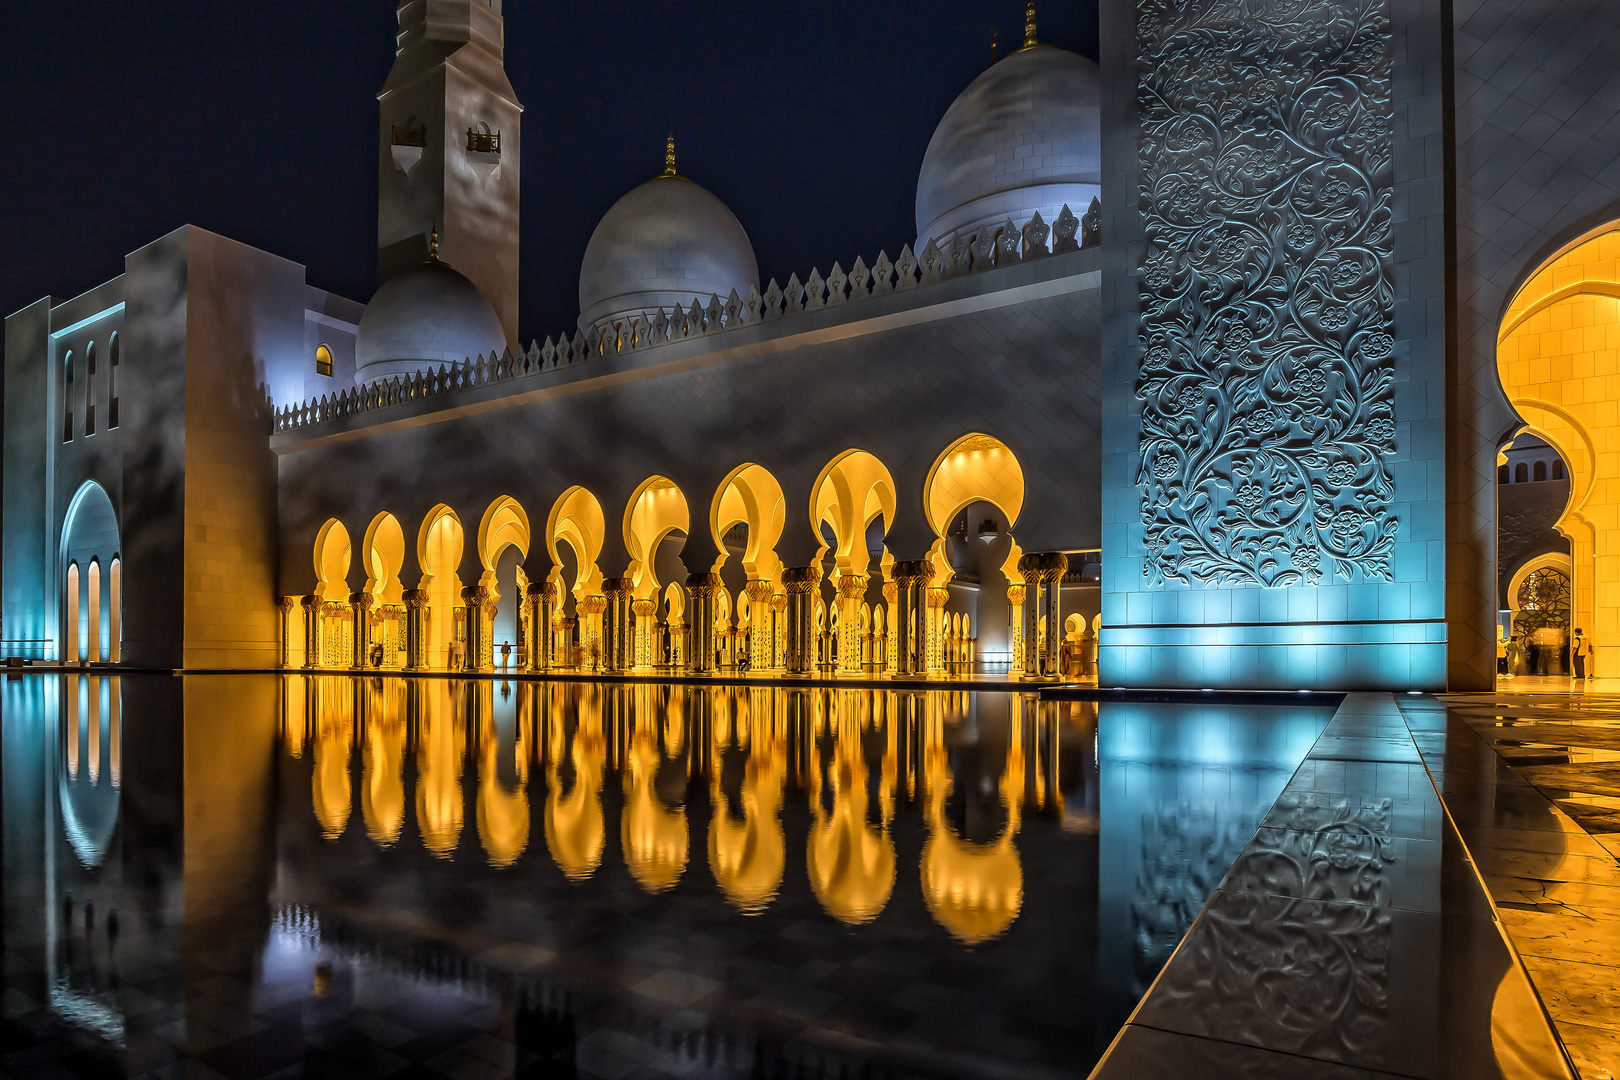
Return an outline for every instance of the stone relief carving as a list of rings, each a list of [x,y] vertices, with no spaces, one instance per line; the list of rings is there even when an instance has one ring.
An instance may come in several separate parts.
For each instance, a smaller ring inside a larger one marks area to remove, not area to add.
[[[1151,582],[1272,586],[1389,580],[1397,523],[1390,460],[1395,450],[1389,17],[1385,0],[1298,0],[1261,4],[1237,0],[1142,0],[1138,16],[1140,175],[1147,244],[1140,275],[1142,353],[1136,389],[1142,407],[1137,474],[1146,552],[1143,575]]]

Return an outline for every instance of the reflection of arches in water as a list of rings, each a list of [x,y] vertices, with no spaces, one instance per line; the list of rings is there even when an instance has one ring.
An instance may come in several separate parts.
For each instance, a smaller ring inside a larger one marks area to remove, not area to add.
[[[424,846],[435,856],[449,859],[457,847],[464,821],[461,784],[465,727],[461,713],[454,700],[451,682],[431,681],[422,686],[422,713],[418,730],[416,759],[417,771],[416,809],[417,826]]]
[[[405,813],[403,766],[406,736],[405,685],[388,679],[377,686],[366,686],[363,690],[369,698],[362,748],[363,781],[362,808],[368,836],[377,845],[385,848],[393,845],[401,835]]]
[[[479,707],[478,729],[479,783],[477,802],[477,824],[480,838],[490,865],[499,868],[512,866],[527,848],[530,828],[530,808],[527,789],[529,746],[527,735],[527,712],[514,722],[513,741],[509,754],[503,754],[498,722],[489,700],[492,684],[482,683],[474,687]],[[501,777],[503,759],[512,761],[515,767],[512,783]]]
[[[59,721],[64,753],[56,783],[64,836],[81,864],[89,870],[101,865],[105,859],[118,823],[121,801],[121,752],[120,691],[118,678],[64,676]],[[102,767],[103,746],[106,750],[107,768]],[[84,769],[79,768],[82,745]]]
[[[745,699],[732,698],[735,707],[750,714],[748,720],[732,715],[734,730],[723,734],[717,705],[714,746],[715,758],[720,758],[729,745],[747,755],[735,805],[741,816],[733,812],[733,801],[723,789],[723,768],[713,767],[711,775],[711,813],[708,848],[711,871],[727,898],[746,915],[762,913],[778,895],[785,868],[785,839],[780,814],[783,801],[786,769],[786,747],[769,724],[768,710],[754,716]]]
[[[858,691],[838,691],[833,702],[831,761],[825,764],[825,782],[820,762],[813,767],[810,799],[813,818],[807,850],[807,868],[812,887],[819,901],[830,914],[848,924],[862,924],[875,918],[884,910],[893,891],[897,858],[888,828],[893,816],[894,734],[891,723],[889,752],[885,755],[884,776],[880,786],[880,825],[870,823],[869,771],[862,743],[862,694]]]
[[[352,686],[346,679],[327,677],[314,680],[315,707],[312,711],[314,767],[312,781],[314,810],[324,838],[335,841],[345,830],[351,809],[351,756],[354,738]]]
[[[647,711],[636,710],[623,770],[624,802],[621,838],[626,861],[633,878],[650,894],[672,889],[684,872],[688,860],[689,836],[684,806],[668,807],[659,796],[658,779],[667,757],[671,766],[677,765],[685,749],[671,732],[661,753],[657,718]]]
[[[600,864],[605,846],[605,825],[600,796],[607,745],[601,728],[600,687],[546,688],[552,697],[548,728],[548,767],[545,824],[548,848],[555,863],[570,881],[581,881],[590,877]],[[570,738],[566,718],[572,714],[576,723]],[[563,776],[565,767],[571,776]],[[570,700],[576,692],[579,699]]]

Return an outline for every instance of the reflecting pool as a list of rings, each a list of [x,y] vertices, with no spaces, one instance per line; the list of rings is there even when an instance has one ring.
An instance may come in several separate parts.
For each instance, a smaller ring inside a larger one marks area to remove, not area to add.
[[[3,744],[5,1012],[8,1043],[77,1073],[141,1073],[189,1058],[227,1077],[268,1075],[290,1067],[384,1075],[418,1064],[444,1075],[806,1077],[1086,1076],[1332,714],[1332,708],[1056,702],[1032,694],[304,676],[27,676],[5,680]]]

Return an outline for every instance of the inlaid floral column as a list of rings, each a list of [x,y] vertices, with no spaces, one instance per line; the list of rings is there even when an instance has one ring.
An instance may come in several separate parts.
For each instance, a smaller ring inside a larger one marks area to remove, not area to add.
[[[1026,585],[1009,585],[1005,592],[1010,606],[1011,638],[1011,662],[1008,673],[1013,674],[1021,672],[1024,666],[1025,652],[1024,623],[1024,606],[1026,591]]]
[[[582,649],[582,667],[592,671],[600,670],[604,661],[602,633],[602,616],[608,605],[605,595],[597,594],[584,597],[577,602],[580,645]]]
[[[707,674],[713,672],[715,661],[714,614],[714,594],[722,585],[719,575],[713,573],[689,574],[686,584],[690,599],[688,624],[691,628],[691,646],[688,661],[689,670],[695,674]]]
[[[623,671],[629,666],[630,638],[629,618],[630,614],[630,582],[628,578],[619,577],[603,580],[603,594],[606,600],[603,619],[603,667],[609,671]]]
[[[745,589],[749,602],[750,631],[749,636],[749,668],[751,672],[764,672],[772,669],[773,612],[770,607],[775,585],[769,580],[752,579],[747,582]]]
[[[352,645],[353,651],[351,662],[353,667],[363,669],[368,667],[370,658],[369,653],[371,638],[370,614],[374,599],[369,593],[357,592],[350,595],[351,614],[353,623]]]
[[[787,601],[785,610],[786,622],[784,653],[784,668],[788,674],[809,675],[815,663],[814,595],[820,580],[820,571],[817,566],[784,568],[782,576]]]
[[[466,669],[470,671],[487,671],[492,668],[493,660],[489,645],[491,623],[496,605],[485,586],[471,586],[462,589],[464,605],[466,632]]]
[[[838,666],[840,674],[848,676],[862,674],[860,606],[868,585],[867,575],[840,574],[837,585],[840,606],[838,633]]]
[[[925,595],[926,611],[926,672],[930,677],[946,675],[945,654],[945,640],[946,634],[944,609],[949,599],[949,591],[945,588],[928,588]]]
[[[898,613],[898,584],[892,577],[882,585],[882,594],[885,604],[882,615],[882,624],[878,632],[878,654],[876,658],[881,671],[891,674],[898,673],[894,628]]]
[[[425,628],[425,614],[429,601],[429,595],[426,590],[416,589],[403,592],[403,597],[406,609],[406,669],[416,671],[426,669]]]
[[[280,638],[279,667],[285,669],[291,667],[291,639],[293,635],[290,614],[295,608],[297,601],[295,597],[283,596],[278,599],[278,610],[280,614]]]
[[[634,619],[634,635],[636,645],[634,667],[644,669],[653,666],[654,630],[654,615],[658,605],[654,599],[642,598],[631,601],[631,608]]]
[[[304,615],[305,645],[304,669],[314,669],[320,666],[323,641],[322,628],[322,601],[318,594],[302,597],[301,604]]]

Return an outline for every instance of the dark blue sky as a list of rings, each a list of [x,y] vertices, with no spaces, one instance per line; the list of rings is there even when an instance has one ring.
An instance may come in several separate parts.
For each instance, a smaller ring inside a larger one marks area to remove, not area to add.
[[[890,250],[912,239],[915,175],[933,128],[955,95],[988,63],[991,29],[999,28],[1003,52],[1022,37],[1023,0],[839,0],[761,4],[506,0],[507,70],[525,108],[520,329],[525,340],[571,327],[577,314],[577,269],[594,224],[616,198],[660,169],[665,132],[675,132],[682,170],[726,200],[750,233],[764,280]],[[375,286],[376,94],[392,61],[392,0],[277,0],[267,3],[10,0],[0,38],[0,108],[9,147],[0,176],[7,256],[0,271],[0,310],[9,313],[47,293],[67,298],[120,273],[125,253],[188,221],[306,264],[309,282],[364,302]],[[1042,0],[1039,13],[1042,40],[1096,57],[1097,0]]]

